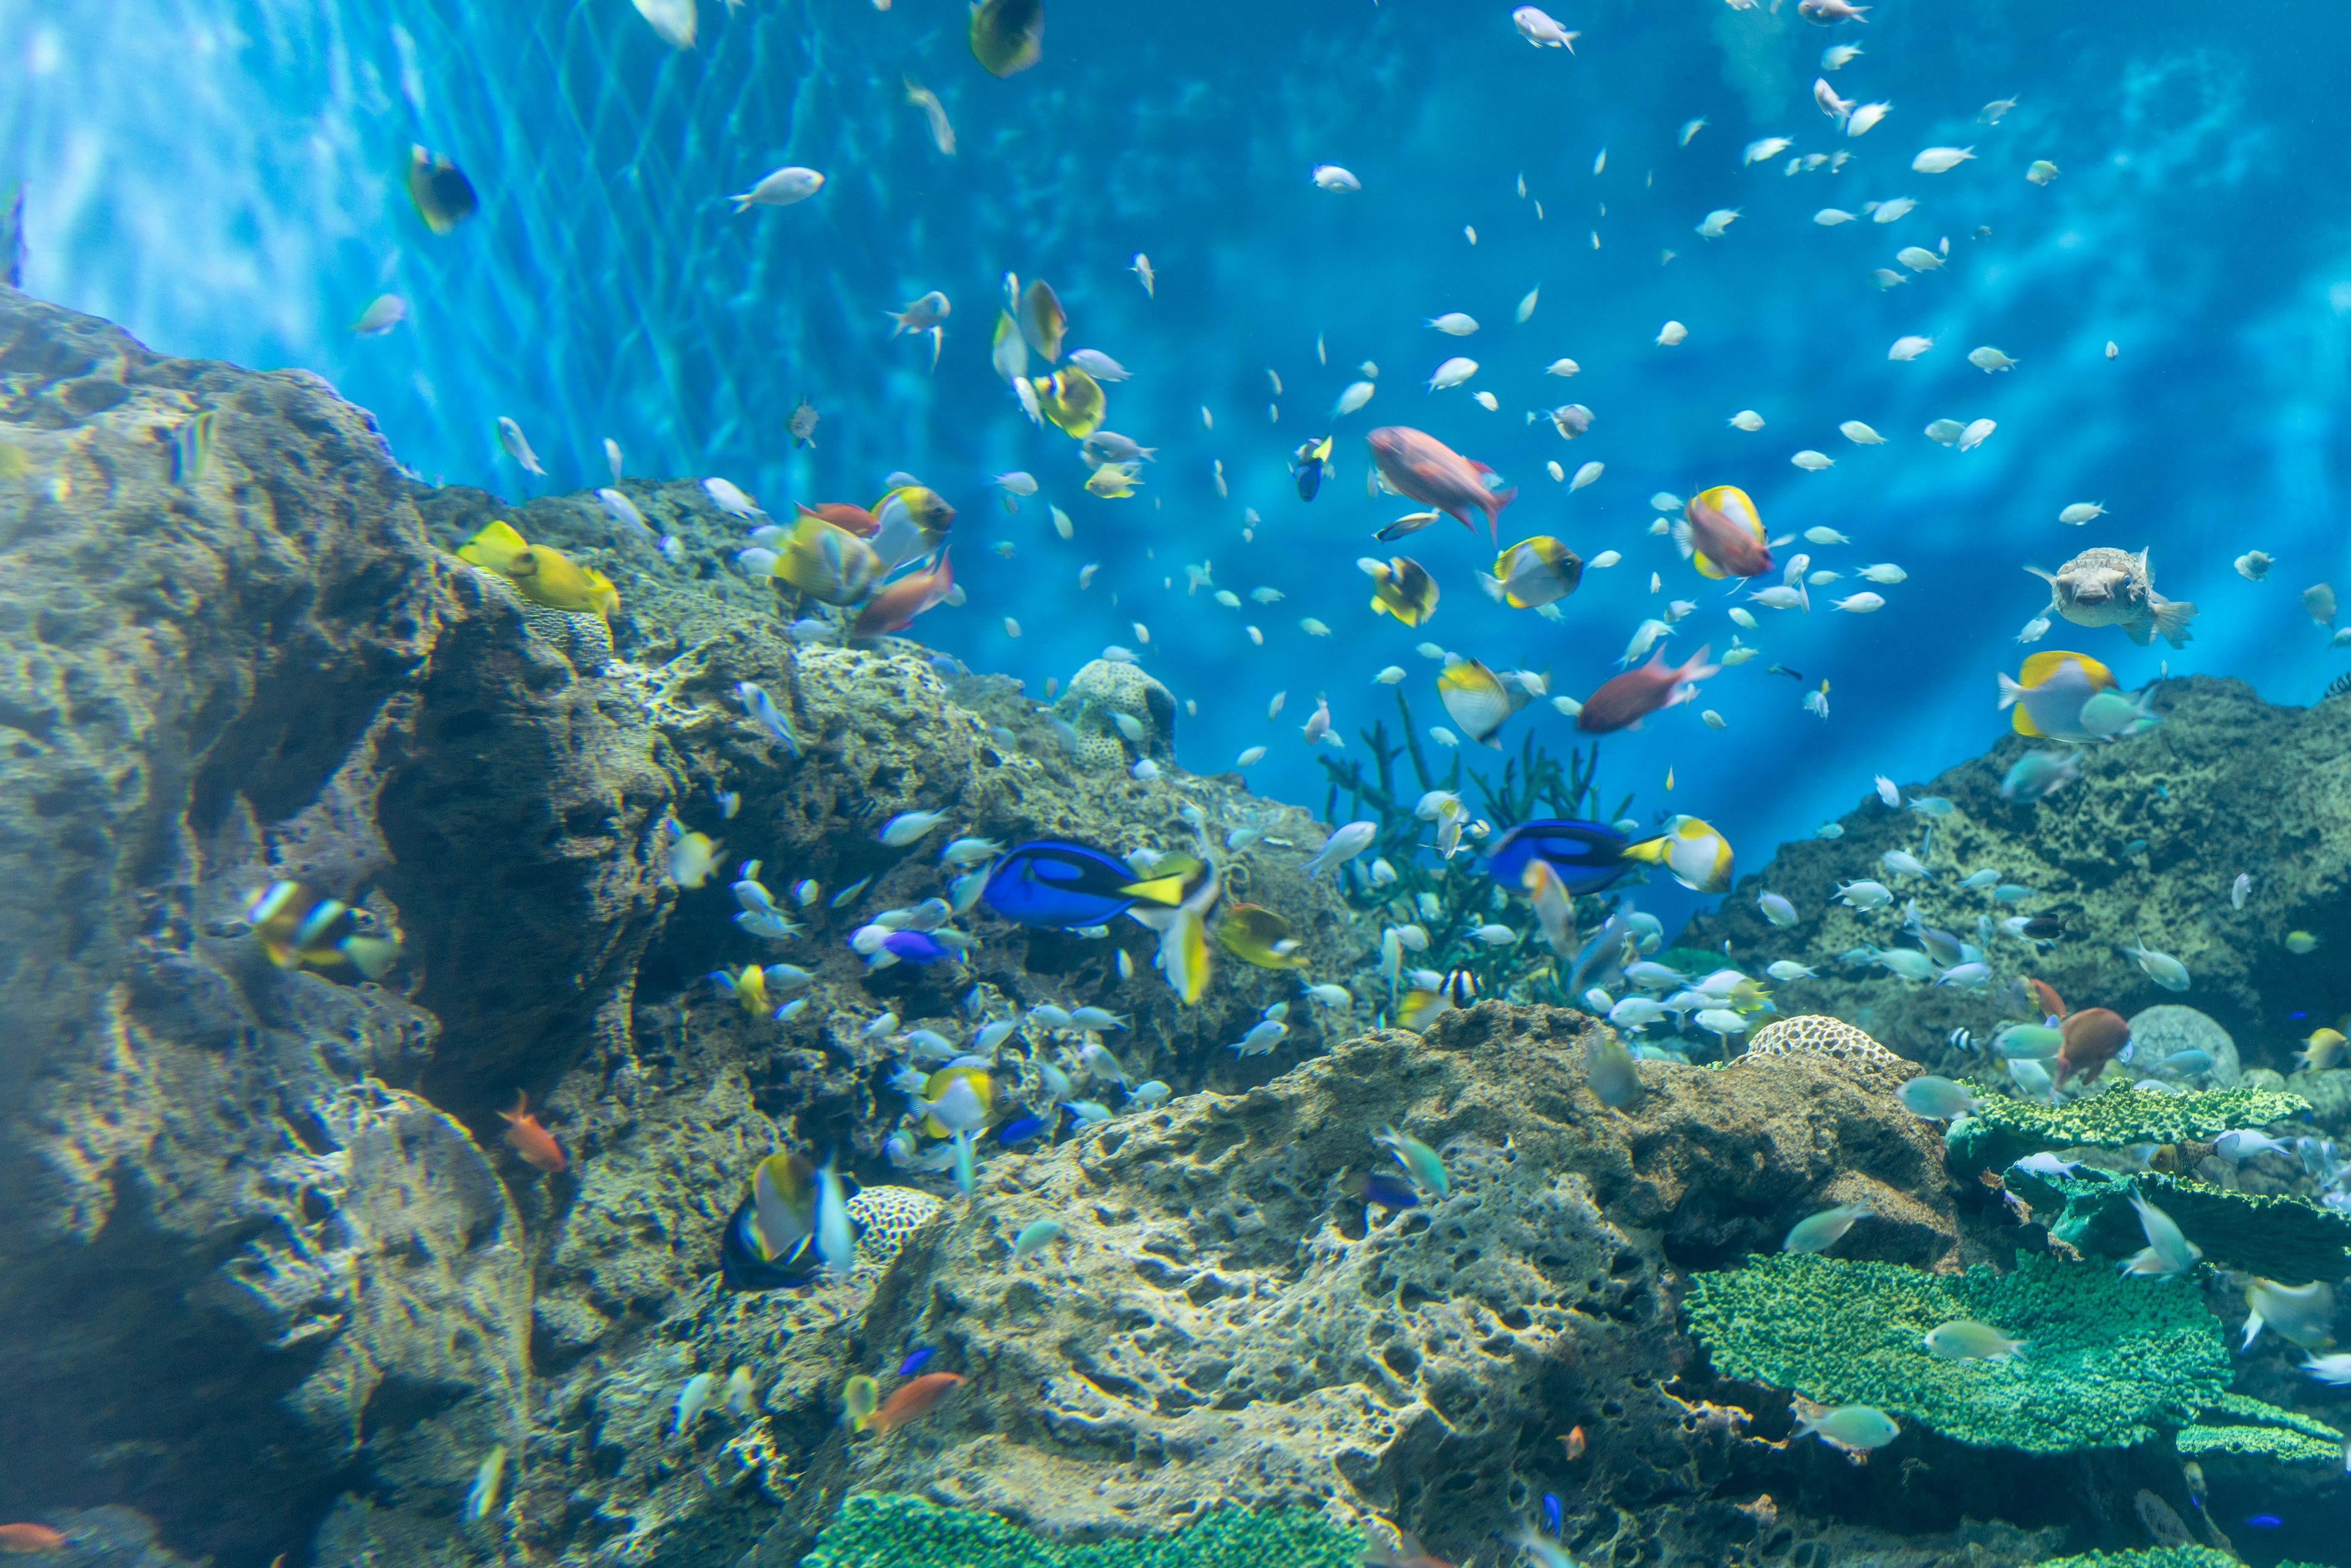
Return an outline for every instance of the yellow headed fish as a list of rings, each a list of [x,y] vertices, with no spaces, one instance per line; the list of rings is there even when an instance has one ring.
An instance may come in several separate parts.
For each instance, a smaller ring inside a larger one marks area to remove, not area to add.
[[[1445,976],[1442,985],[1437,989],[1407,989],[1397,1007],[1396,1020],[1397,1026],[1416,1033],[1424,1033],[1444,1014],[1463,1009],[1476,1000],[1477,988],[1474,977],[1467,969],[1455,969]]]
[[[846,606],[862,601],[884,575],[886,568],[868,541],[811,512],[803,511],[789,527],[786,547],[778,552],[770,575],[823,603]]]
[[[2303,1050],[2296,1053],[2297,1064],[2305,1070],[2317,1071],[2335,1066],[2343,1060],[2347,1037],[2341,1030],[2332,1028],[2319,1028],[2303,1042]]]
[[[1059,360],[1066,328],[1066,313],[1052,287],[1040,278],[1029,283],[1019,300],[1019,323],[1022,335],[1029,346],[1051,363]]]
[[[398,941],[361,934],[363,916],[343,903],[324,896],[298,882],[279,881],[254,897],[246,915],[268,958],[279,967],[327,970],[350,967],[370,980],[380,979],[398,958]]]
[[[1061,369],[1049,378],[1037,378],[1030,383],[1038,394],[1040,412],[1055,425],[1071,436],[1081,440],[1100,428],[1106,415],[1106,398],[1101,387],[1086,371],[1074,363]]]
[[[1091,476],[1084,487],[1088,493],[1102,498],[1126,498],[1141,485],[1138,477],[1140,464],[1104,464]]]
[[[447,157],[433,154],[421,145],[413,145],[406,172],[406,191],[418,214],[434,235],[446,235],[476,212],[479,201],[467,177]]]
[[[766,1018],[772,1010],[764,972],[758,965],[747,965],[731,979],[732,993],[744,1009],[755,1018]]]
[[[1677,815],[1668,820],[1661,835],[1626,845],[1621,852],[1624,859],[1663,866],[1678,883],[1695,891],[1710,894],[1728,891],[1732,882],[1733,852],[1719,831],[1696,817]]]
[[[1311,961],[1299,951],[1300,945],[1288,920],[1270,909],[1240,903],[1229,907],[1216,930],[1219,946],[1251,966],[1271,969],[1295,969],[1308,967]]]
[[[860,1375],[848,1379],[843,1391],[843,1422],[854,1430],[862,1431],[879,1407],[880,1400],[878,1381],[871,1375]]]
[[[879,525],[869,544],[886,571],[918,557],[934,553],[946,539],[957,512],[934,490],[918,486],[906,486],[884,494],[870,509]]]
[[[1707,488],[1685,504],[1685,519],[1674,525],[1672,532],[1677,547],[1687,550],[1699,574],[1716,580],[1730,575],[1750,577],[1771,569],[1773,563],[1759,509],[1746,492],[1737,486],[1724,486]]]
[[[1579,585],[1583,564],[1580,557],[1562,541],[1551,536],[1535,536],[1508,548],[1497,557],[1491,576],[1479,575],[1479,582],[1490,597],[1513,608],[1535,608],[1556,601],[1574,592]]]
[[[2024,662],[2019,679],[1999,674],[2001,706],[2011,709],[2014,732],[2032,737],[2082,741],[2095,738],[2081,724],[2082,708],[2097,692],[2116,688],[2118,682],[2106,666],[2085,654],[2060,650],[2032,653]]]
[[[1359,558],[1357,566],[1373,579],[1374,589],[1371,606],[1375,612],[1390,615],[1407,627],[1418,627],[1433,615],[1440,592],[1432,576],[1418,562],[1400,556],[1384,563],[1374,558]]]
[[[1041,57],[1042,0],[981,0],[972,6],[968,43],[975,58],[993,75],[1002,79],[1035,65]]]
[[[529,545],[510,524],[501,520],[487,525],[456,552],[460,559],[506,578],[526,598],[547,608],[608,616],[619,604],[619,596],[612,583],[595,569],[580,566],[550,547]]]
[[[1168,983],[1186,1005],[1196,1004],[1204,992],[1213,967],[1206,936],[1206,918],[1221,895],[1221,879],[1216,868],[1193,862],[1184,867],[1188,889],[1176,907],[1144,907],[1141,904],[1126,911],[1130,917],[1159,933],[1158,963]],[[1169,862],[1164,859],[1154,871],[1165,875]]]
[[[946,1112],[950,1121],[970,1121],[971,1126],[949,1126],[932,1112],[926,1112],[921,1124],[925,1134],[935,1138],[947,1138],[958,1131],[968,1132],[985,1121],[993,1105],[993,1082],[987,1070],[977,1067],[947,1067],[934,1072],[925,1080],[922,1098],[931,1105]]]
[[[1499,745],[1490,738],[1520,706],[1490,668],[1473,659],[1447,666],[1437,679],[1440,700],[1448,714],[1468,737],[1499,751]]]

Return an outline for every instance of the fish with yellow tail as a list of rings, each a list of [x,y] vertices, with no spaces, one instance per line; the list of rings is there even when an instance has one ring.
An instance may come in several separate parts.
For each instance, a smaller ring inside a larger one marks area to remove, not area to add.
[[[1574,551],[1555,537],[1535,536],[1510,546],[1497,557],[1491,575],[1479,574],[1479,586],[1495,601],[1515,609],[1541,608],[1573,594],[1580,583],[1584,562]]]
[[[2084,743],[2096,737],[2082,725],[2085,706],[2100,693],[2116,689],[2117,683],[2110,669],[2086,655],[2061,649],[2035,653],[2026,659],[2018,677],[2011,678],[2003,672],[1999,674],[2000,706],[2011,710],[2012,729],[2021,735]]]
[[[381,979],[398,957],[399,943],[394,939],[368,934],[368,915],[341,902],[326,896],[298,882],[280,880],[253,897],[245,914],[266,955],[278,968],[304,968],[329,973],[348,969],[370,980]]]
[[[1499,751],[1502,747],[1490,737],[1529,700],[1522,690],[1507,687],[1491,669],[1473,658],[1448,665],[1437,678],[1441,705],[1468,737]]]
[[[502,577],[531,602],[560,611],[609,616],[620,602],[615,586],[596,569],[580,566],[550,547],[531,545],[508,523],[500,519],[486,526],[457,550],[460,559]]]
[[[1212,966],[1206,925],[1207,915],[1215,908],[1222,891],[1221,876],[1215,865],[1202,865],[1197,873],[1199,881],[1173,907],[1135,905],[1125,911],[1130,917],[1159,934],[1157,963],[1165,977],[1185,1005],[1195,1005],[1205,991]]]
[[[1040,409],[1045,418],[1069,435],[1081,440],[1099,430],[1106,417],[1106,396],[1095,379],[1077,364],[1069,364],[1047,377],[1033,379],[1030,384],[1036,393]]]
[[[1625,845],[1622,852],[1624,859],[1661,866],[1684,886],[1706,894],[1725,892],[1732,885],[1733,851],[1718,830],[1698,818],[1680,814],[1668,820],[1661,835]]]
[[[1750,578],[1772,570],[1774,564],[1758,507],[1746,492],[1737,486],[1720,486],[1703,490],[1685,504],[1683,519],[1672,525],[1672,538],[1681,553],[1704,576],[1715,579],[1729,577]]]
[[[1043,20],[1042,0],[982,0],[972,6],[968,42],[974,57],[991,74],[1002,79],[1034,66],[1040,59]]]
[[[1371,607],[1377,612],[1388,615],[1408,627],[1418,627],[1433,615],[1440,591],[1432,575],[1419,563],[1408,558],[1398,557],[1384,562],[1375,558],[1360,558],[1355,564],[1374,581]]]

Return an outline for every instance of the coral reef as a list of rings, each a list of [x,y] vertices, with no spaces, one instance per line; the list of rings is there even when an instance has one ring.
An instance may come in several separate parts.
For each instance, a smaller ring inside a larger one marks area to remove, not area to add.
[[[2001,799],[1999,783],[2011,763],[2042,743],[2007,735],[1986,752],[1904,792],[1950,802],[1949,813],[1932,817],[1869,799],[1837,821],[1840,836],[1788,844],[1683,937],[1689,946],[1722,951],[1751,973],[1783,956],[1818,967],[1820,977],[1786,987],[1794,1004],[1855,1022],[1891,1048],[1943,1070],[1999,1067],[1984,1054],[1946,1061],[1947,1039],[1959,1028],[1984,1040],[2005,1012],[1995,990],[1917,984],[1834,956],[1866,946],[1896,944],[1901,901],[1917,900],[1925,925],[1974,939],[1980,917],[2048,915],[2064,931],[2045,950],[1995,930],[1985,948],[2001,974],[2039,976],[2075,1007],[2105,1006],[2129,1017],[2157,1004],[2186,1003],[2209,1015],[2232,1037],[2246,1065],[2286,1070],[2301,1014],[2330,1020],[2351,1009],[2351,967],[2327,956],[2351,947],[2351,870],[2339,847],[2351,838],[2351,794],[2335,760],[2351,749],[2351,704],[2326,701],[2308,709],[2270,706],[2236,680],[2195,676],[2161,681],[2148,689],[2158,728],[2082,753],[2080,779],[2034,803]],[[2187,994],[2168,992],[2120,949],[2141,944],[2180,959],[2192,979]],[[1833,899],[1841,882],[1885,875],[1898,901],[1894,909],[1861,913]],[[1766,888],[1792,901],[1798,924],[1775,928],[1756,909],[1755,895]],[[1896,849],[1915,852],[1932,878],[1886,874],[1879,857]],[[2021,898],[1959,885],[1974,871],[1989,868]],[[2318,937],[2314,950],[2297,956],[2283,945],[2294,929]],[[2242,908],[2232,905],[2231,885],[2241,872],[2252,879]]]
[[[1287,1568],[1354,1568],[1364,1548],[1361,1533],[1339,1530],[1311,1511],[1214,1511],[1165,1538],[1073,1544],[1046,1542],[988,1514],[942,1507],[904,1495],[862,1493],[852,1496],[802,1561],[804,1568],[1257,1568],[1277,1563]]]
[[[1098,659],[1081,666],[1054,706],[1055,713],[1076,734],[1074,758],[1081,768],[1093,771],[1123,768],[1130,760],[1172,758],[1176,706],[1174,696],[1165,685],[1132,661]]]
[[[2174,1095],[2115,1089],[2053,1105],[2011,1097],[1986,1096],[1969,1118],[1954,1126],[1949,1142],[1955,1168],[2002,1170],[2017,1158],[2043,1150],[2087,1147],[2110,1148],[2209,1140],[2227,1130],[2265,1126],[2300,1117],[2310,1106],[2297,1096],[2248,1083],[2232,1088]]]
[[[2323,1422],[2239,1394],[2223,1395],[2199,1422],[2179,1429],[2175,1445],[2181,1453],[2199,1456],[2217,1452],[2287,1463],[2308,1462],[2339,1465],[2345,1453],[2345,1434]],[[2213,1416],[2235,1417],[2231,1422],[2214,1423]]]
[[[1728,1375],[1786,1386],[1819,1403],[1871,1405],[1965,1443],[2045,1453],[2138,1443],[2161,1427],[2179,1427],[2227,1389],[2231,1368],[2220,1327],[2190,1284],[2119,1279],[2113,1271],[2022,1254],[2005,1275],[1983,1267],[1943,1277],[1884,1264],[1790,1253],[1761,1258],[1738,1270],[1696,1276],[1686,1305],[1692,1330]],[[1949,1362],[1928,1354],[1923,1338],[1938,1324],[1972,1318],[2031,1343],[2028,1354],[1989,1361]]]
[[[2212,1264],[2286,1281],[2337,1281],[2351,1273],[2351,1216],[2290,1195],[2253,1194],[2151,1171],[2129,1176],[2085,1166],[2064,1176],[2051,1176],[2011,1170],[2004,1177],[2006,1186],[2028,1201],[2053,1237],[2072,1246],[2118,1259],[2137,1252],[2146,1244],[2142,1228],[2129,1199],[2134,1193],[2166,1212]]]

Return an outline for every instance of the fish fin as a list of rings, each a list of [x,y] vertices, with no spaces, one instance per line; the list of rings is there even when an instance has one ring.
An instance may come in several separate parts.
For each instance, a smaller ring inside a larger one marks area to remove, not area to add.
[[[501,1111],[497,1113],[510,1124],[517,1124],[529,1115],[527,1091],[518,1089],[515,1108],[510,1111]]]
[[[2122,628],[2134,643],[2141,647],[2149,646],[2154,622],[2150,621],[2136,621],[2125,623]]]
[[[1161,877],[1126,884],[1118,890],[1121,894],[1134,897],[1172,908],[1182,902],[1187,873]]]
[[[1676,520],[1671,524],[1670,538],[1684,560],[1691,560],[1696,555],[1694,530],[1690,523],[1685,518]],[[1701,565],[1700,570],[1705,570],[1705,567]]]
[[[2051,584],[2053,590],[2058,580],[2055,574],[2034,566],[2028,565],[2022,568],[2031,574],[2040,578]]]
[[[2080,664],[2095,685],[2102,674],[2111,683],[2112,677],[2104,667],[2080,654],[2063,650],[2049,650],[2030,654],[2022,667],[2020,690],[2041,685],[2056,674],[2064,662],[2069,660]]]
[[[2163,601],[2150,604],[2153,631],[2161,635],[2176,649],[2184,646],[2191,638],[2189,624],[2197,612],[2197,605],[2189,601]]]
[[[1998,675],[2000,699],[1999,708],[2005,710],[2016,706],[2019,700],[2035,682],[2032,661],[2028,660],[2025,671],[2026,680],[2021,683],[2001,671]],[[2020,708],[2017,723],[2019,733],[2032,734],[2036,732],[2027,727],[2022,713]],[[2033,655],[2038,659],[2044,655]]]

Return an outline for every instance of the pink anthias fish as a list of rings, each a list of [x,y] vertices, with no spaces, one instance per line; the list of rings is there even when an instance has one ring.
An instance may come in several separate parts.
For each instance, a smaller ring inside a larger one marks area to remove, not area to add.
[[[1688,662],[1678,667],[1666,666],[1661,649],[1646,664],[1612,677],[1586,699],[1577,717],[1577,727],[1585,733],[1604,734],[1638,725],[1646,716],[1694,697],[1696,682],[1719,672],[1720,666],[1706,663],[1709,649],[1702,646]]]
[[[954,580],[946,551],[942,550],[935,569],[908,574],[873,595],[862,608],[850,632],[852,637],[864,638],[904,630],[915,617],[945,601],[954,589]]]
[[[1493,471],[1485,465],[1466,458],[1432,436],[1411,427],[1389,426],[1372,430],[1366,439],[1376,466],[1392,487],[1411,499],[1450,515],[1475,532],[1468,512],[1474,509],[1487,516],[1490,535],[1499,542],[1498,520],[1500,511],[1517,496],[1517,486],[1492,491],[1484,481]]]

